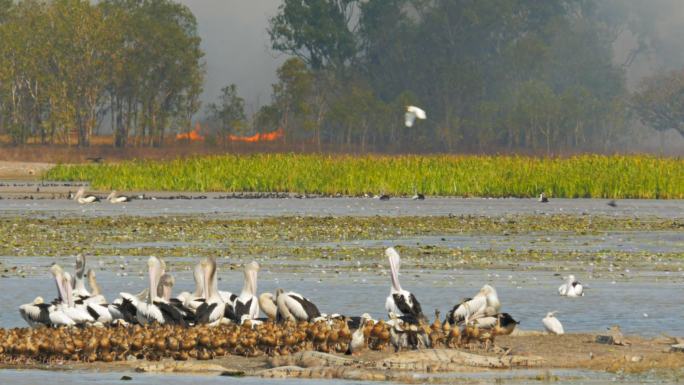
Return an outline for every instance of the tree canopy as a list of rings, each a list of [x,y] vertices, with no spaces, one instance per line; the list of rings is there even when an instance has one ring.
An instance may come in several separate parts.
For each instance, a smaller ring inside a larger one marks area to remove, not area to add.
[[[125,146],[130,135],[134,135],[140,145],[158,145],[163,141],[165,132],[176,123],[187,125],[191,116],[199,109],[198,97],[203,83],[202,53],[194,15],[184,6],[170,0],[105,0],[96,4],[83,0],[55,0],[51,1],[25,0],[14,3],[2,1],[0,5],[0,93],[0,121],[15,143],[24,143],[29,136],[39,136],[43,143],[65,142],[71,144],[75,135],[77,145],[88,146],[92,134],[106,116],[111,118],[117,146]]]

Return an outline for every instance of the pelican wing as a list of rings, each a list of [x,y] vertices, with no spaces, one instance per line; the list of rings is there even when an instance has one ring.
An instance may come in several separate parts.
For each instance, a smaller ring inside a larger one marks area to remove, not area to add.
[[[76,324],[73,320],[66,315],[63,311],[54,308],[49,314],[49,318],[52,325],[59,326],[72,326]]]
[[[209,304],[204,301],[197,309],[195,313],[195,324],[206,324],[211,322],[211,315],[217,307],[219,303],[215,303]]]
[[[238,323],[239,321],[236,316],[235,314],[234,305],[226,303],[226,305],[224,311],[224,317],[233,321],[233,322]]]
[[[418,318],[422,316],[422,310],[420,305],[415,296],[411,293],[405,294],[407,293],[394,293],[392,297],[398,309],[405,315],[410,315]]]
[[[489,317],[484,317],[476,319],[473,323],[478,327],[481,328],[486,329],[490,329],[497,325],[497,319],[496,317],[488,316]]]
[[[234,314],[236,322],[240,322],[243,315],[250,315],[252,306],[254,299],[250,297],[248,301],[244,302],[240,299],[236,299],[234,307]]]
[[[170,304],[160,301],[153,303],[158,307],[161,312],[162,316],[166,323],[178,325],[187,326],[187,324],[183,316],[179,310]]]
[[[292,314],[299,319],[309,321],[314,318],[322,316],[317,307],[311,301],[296,293],[291,292],[286,295],[285,302],[289,309]]]

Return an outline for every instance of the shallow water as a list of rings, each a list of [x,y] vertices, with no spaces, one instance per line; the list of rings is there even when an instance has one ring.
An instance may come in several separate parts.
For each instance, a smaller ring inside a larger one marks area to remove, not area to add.
[[[420,270],[404,262],[400,278],[402,287],[411,291],[417,296],[426,314],[432,320],[435,308],[442,310],[442,316],[462,298],[473,296],[484,283],[495,285],[503,305],[503,310],[512,314],[525,330],[542,330],[541,320],[548,311],[559,310],[557,316],[568,332],[599,331],[618,323],[624,332],[650,336],[666,333],[672,335],[684,335],[684,324],[681,320],[681,298],[677,295],[684,287],[684,272],[632,271],[616,268],[611,274],[595,274],[591,266],[573,272],[586,287],[586,296],[579,298],[566,298],[558,296],[557,289],[567,271],[509,270]],[[273,291],[279,287],[302,293],[316,303],[322,312],[358,315],[368,311],[373,317],[386,317],[384,309],[385,298],[389,293],[390,282],[387,266],[376,267],[366,264],[351,270],[337,271],[331,261],[305,261],[297,264],[266,260],[261,262],[258,291]],[[14,264],[27,271],[26,278],[14,276],[1,280],[0,300],[7,311],[0,313],[0,327],[26,326],[16,310],[19,305],[32,301],[37,294],[49,301],[56,296],[55,285],[46,271],[54,258],[7,258],[0,258],[4,264]],[[106,298],[113,299],[121,292],[138,292],[147,286],[147,276],[144,272],[145,258],[95,257],[89,259],[88,266],[95,268]],[[237,292],[241,290],[243,277],[240,269],[228,270],[227,264],[241,261],[221,259],[219,263],[219,289]],[[188,264],[177,265],[177,259],[167,259],[168,269],[176,278],[175,292],[195,290]],[[67,269],[72,269],[73,259],[56,259]]]
[[[34,385],[48,382],[52,385],[127,384],[165,385],[169,383],[181,385],[206,385],[219,383],[227,385],[278,384],[280,385],[301,384],[302,380],[286,379],[267,379],[251,377],[218,377],[214,375],[193,375],[167,374],[163,375],[155,374],[106,372],[71,371],[12,370],[0,370],[0,383],[16,385]],[[329,385],[358,384],[370,384],[369,382],[330,380],[323,381],[305,381],[311,384],[322,383]],[[125,375],[131,377],[131,380],[122,382],[120,378]]]
[[[378,384],[378,382],[348,381],[328,379],[324,380],[316,379],[311,380],[293,379],[269,379],[249,377],[218,377],[210,375],[146,374],[136,373],[110,372],[60,371],[21,370],[0,370],[0,383],[16,385],[33,385],[48,382],[53,385],[121,384],[121,377],[125,375],[132,379],[122,383],[131,384],[162,385],[170,383],[182,385],[199,385],[220,383],[227,385],[246,385],[259,384],[272,385],[309,384],[313,385],[322,384],[328,385],[369,384]],[[458,382],[465,381],[471,384],[499,384],[503,383],[519,385],[536,384],[547,382],[563,385],[568,384],[577,384],[596,385],[619,384],[625,385],[655,383],[676,383],[675,379],[671,381],[647,376],[619,376],[611,374],[587,371],[571,370],[504,370],[480,373],[428,375],[435,377],[440,377]],[[427,376],[419,375],[416,378],[423,378]]]
[[[217,199],[219,194],[206,194],[207,199],[137,200],[127,204],[115,205],[108,202],[80,205],[73,201],[62,199],[23,200],[7,199],[0,200],[0,215],[32,215],[36,216],[55,215],[101,216],[124,215],[149,216],[166,215],[190,215],[201,214],[215,216],[240,218],[301,215],[306,216],[376,216],[409,216],[468,215],[500,216],[510,214],[567,214],[676,218],[684,218],[684,200],[618,200],[616,209],[607,205],[608,200],[596,199],[553,199],[548,203],[540,203],[533,199],[433,198],[429,197],[423,201],[415,201],[405,198],[395,198],[385,201],[366,198],[316,198],[302,199],[286,198],[242,199]]]

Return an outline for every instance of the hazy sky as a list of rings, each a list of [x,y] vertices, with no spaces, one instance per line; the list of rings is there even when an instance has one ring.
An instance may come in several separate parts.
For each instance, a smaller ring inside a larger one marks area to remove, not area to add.
[[[271,85],[275,80],[275,71],[285,58],[271,51],[267,31],[268,19],[276,14],[282,0],[180,0],[180,2],[188,6],[196,16],[205,56],[207,70],[203,97],[203,110],[207,103],[215,100],[223,86],[232,83],[237,85],[239,94],[246,100],[246,111],[249,116],[253,109],[270,101]]]

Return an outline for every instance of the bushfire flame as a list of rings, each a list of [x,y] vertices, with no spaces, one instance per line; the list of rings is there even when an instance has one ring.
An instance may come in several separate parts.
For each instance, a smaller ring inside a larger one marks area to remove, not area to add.
[[[241,136],[229,135],[229,140],[233,142],[246,142],[250,143],[275,141],[284,137],[284,129],[280,128],[270,133],[257,133],[251,136]]]
[[[201,128],[199,121],[195,126],[194,130],[187,133],[180,133],[176,135],[176,140],[186,140],[195,142],[196,141],[202,142],[206,139],[202,136],[200,132]]]

